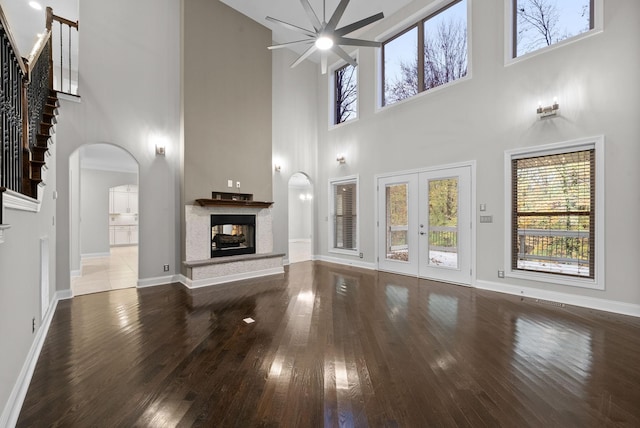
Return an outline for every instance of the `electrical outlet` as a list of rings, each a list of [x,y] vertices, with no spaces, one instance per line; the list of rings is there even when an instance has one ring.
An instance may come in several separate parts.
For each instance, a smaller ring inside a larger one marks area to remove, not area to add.
[[[169,264],[166,264],[163,266],[164,272],[168,272],[169,270]]]
[[[506,277],[504,275],[504,271],[502,270],[498,270],[498,278],[502,278]]]
[[[359,258],[362,259],[363,259],[363,254],[361,251],[359,254]]]
[[[234,187],[233,186],[233,180],[228,180],[227,186],[230,188]]]
[[[236,183],[236,188],[240,189],[241,188],[241,184],[238,180]]]
[[[36,320],[34,316],[32,319],[32,333],[36,332],[35,331],[35,324]]]

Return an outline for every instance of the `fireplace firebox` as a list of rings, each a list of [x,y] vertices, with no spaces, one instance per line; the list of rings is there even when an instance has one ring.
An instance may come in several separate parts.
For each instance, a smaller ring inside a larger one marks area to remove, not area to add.
[[[245,254],[256,254],[255,239],[256,215],[214,214],[211,217],[211,258]]]

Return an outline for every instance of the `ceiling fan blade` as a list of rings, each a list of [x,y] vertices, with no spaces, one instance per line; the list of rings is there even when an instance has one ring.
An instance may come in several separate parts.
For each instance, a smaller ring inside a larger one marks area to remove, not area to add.
[[[354,58],[353,58],[343,49],[339,46],[335,44],[332,48],[332,51],[338,55],[345,61],[354,67],[356,67],[357,63]]]
[[[326,26],[325,29],[331,32],[336,29],[337,26],[344,13],[345,10],[348,5],[350,0],[341,0]]]
[[[348,25],[335,30],[334,35],[341,36],[346,35],[370,24],[384,18],[383,12],[377,14]]]
[[[312,39],[303,39],[305,40],[301,40],[289,42],[284,43],[270,46],[268,46],[268,49],[271,50],[283,48],[287,48],[298,44],[309,44],[314,42],[314,40]]]
[[[309,0],[300,0],[300,1],[308,16],[316,32],[320,31],[322,27],[322,23],[319,20],[317,16],[311,6],[309,2]]]
[[[379,42],[366,40],[341,37],[337,37],[335,41],[336,44],[341,45],[357,46],[372,47],[381,47],[383,43]]]
[[[315,44],[313,44],[293,63],[291,64],[291,68],[294,68],[307,58],[313,53],[314,53],[317,48]]]
[[[316,33],[312,31],[280,20],[272,17],[267,16],[265,19],[268,21],[278,24],[288,29],[307,36],[315,38],[316,37]]]
[[[321,54],[321,70],[322,74],[326,74],[327,72],[327,53],[328,52],[324,51]]]

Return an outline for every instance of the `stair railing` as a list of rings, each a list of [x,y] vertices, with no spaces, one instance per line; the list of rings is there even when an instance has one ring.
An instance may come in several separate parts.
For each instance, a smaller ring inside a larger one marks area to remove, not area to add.
[[[54,14],[51,7],[47,7],[46,12],[46,29],[54,35],[56,40],[56,58],[54,59],[52,49],[51,67],[54,71],[52,76],[51,87],[58,91],[73,95],[78,95],[78,79],[73,79],[74,69],[77,77],[77,64],[72,63],[74,58],[77,61],[73,54],[77,52],[78,46],[72,46],[72,41],[77,39],[79,28],[79,21],[72,21]],[[54,22],[58,22],[58,27],[54,29]]]
[[[2,146],[0,152],[0,187],[22,193],[23,187],[24,166],[23,153],[27,141],[25,137],[28,133],[28,125],[25,119],[27,110],[26,89],[27,66],[18,52],[17,46],[9,28],[4,12],[0,8],[0,132],[2,140]]]

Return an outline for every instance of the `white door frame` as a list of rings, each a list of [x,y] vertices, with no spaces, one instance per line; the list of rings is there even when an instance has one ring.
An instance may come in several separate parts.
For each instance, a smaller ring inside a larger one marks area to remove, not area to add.
[[[477,223],[476,219],[477,215],[476,204],[476,160],[461,162],[417,169],[398,171],[374,175],[375,203],[375,220],[373,225],[374,229],[376,257],[376,269],[381,271],[379,257],[381,245],[385,244],[380,242],[379,233],[379,225],[382,226],[384,219],[380,217],[380,205],[378,185],[380,179],[391,178],[398,176],[424,173],[428,173],[464,167],[469,167],[471,176],[470,191],[470,207],[471,227],[470,238],[471,242],[470,259],[470,266],[471,270],[470,281],[470,285],[475,287],[476,281],[476,235]]]

